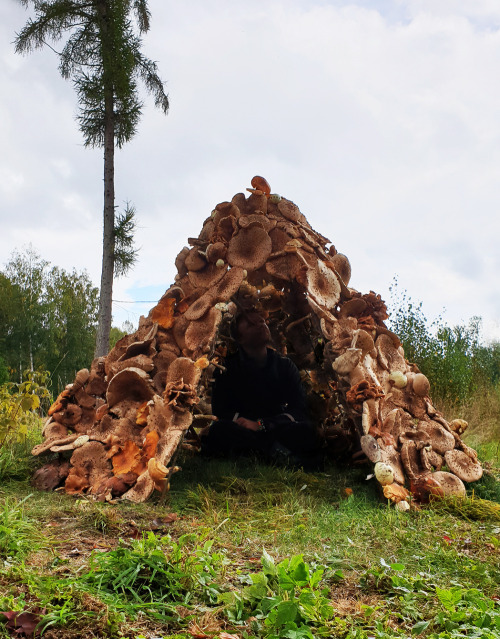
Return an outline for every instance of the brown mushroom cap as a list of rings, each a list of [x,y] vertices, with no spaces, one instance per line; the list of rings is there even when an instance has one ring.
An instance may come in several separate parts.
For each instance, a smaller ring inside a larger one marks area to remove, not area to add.
[[[212,295],[212,291],[211,289],[205,293],[191,304],[184,314],[185,318],[190,321],[199,319],[205,315],[209,309],[213,306],[214,300]]]
[[[371,335],[366,331],[362,329],[357,329],[354,333],[353,339],[352,346],[358,348],[362,350],[364,355],[373,351],[374,347],[374,341]]]
[[[418,396],[423,397],[428,396],[430,391],[430,385],[429,381],[426,376],[421,373],[418,373],[413,376],[412,381],[412,386],[413,390]]]
[[[430,422],[422,421],[419,424],[419,428],[427,433],[429,437],[429,441],[432,449],[441,455],[451,450],[455,447],[455,439],[452,434],[447,431],[444,427],[434,421]]]
[[[466,489],[461,479],[454,474],[442,471],[439,471],[432,473],[431,477],[437,482],[442,489],[444,496],[460,497],[461,498],[466,496]]]
[[[225,243],[219,241],[209,245],[206,250],[206,254],[208,261],[212,263],[216,263],[220,259],[225,259],[227,251],[227,247]]]
[[[189,271],[188,276],[189,281],[195,289],[206,289],[213,286],[218,283],[226,271],[225,267],[220,268],[215,264],[208,264],[206,267],[199,271]]]
[[[167,383],[177,382],[178,381],[183,380],[184,384],[192,386],[196,386],[199,380],[201,372],[200,370],[190,358],[180,357],[173,362],[168,369],[167,378]]]
[[[360,440],[361,447],[364,453],[368,458],[368,459],[374,463],[381,461],[382,455],[380,448],[376,440],[373,436],[369,435],[363,435]]]
[[[470,482],[476,481],[482,477],[483,471],[481,464],[479,462],[475,461],[464,452],[456,449],[445,452],[444,457],[450,471],[463,481]]]
[[[122,498],[137,503],[145,502],[151,495],[154,489],[154,482],[147,469],[138,477],[138,478],[134,486],[122,495]]]
[[[193,247],[186,256],[184,262],[186,268],[190,271],[197,271],[201,270],[205,267],[207,263],[205,257],[201,255],[199,250],[197,247]]]
[[[260,213],[255,213],[253,214],[245,215],[241,216],[238,220],[238,224],[240,228],[247,228],[255,224],[262,226],[268,233],[276,227],[276,220],[271,219],[264,215]]]
[[[184,248],[180,251],[175,260],[175,266],[180,276],[184,276],[187,272],[188,269],[185,265],[185,260],[190,251],[189,247],[182,247]]]
[[[339,310],[339,318],[350,317],[348,316],[356,317],[360,316],[367,307],[367,303],[363,298],[359,297],[355,297],[342,303]]]
[[[265,265],[265,269],[270,276],[279,280],[292,281],[296,279],[304,265],[303,262],[296,253],[291,253],[283,255],[279,251],[275,258],[272,254]]]
[[[423,467],[429,470],[433,470],[440,471],[442,467],[444,462],[442,456],[440,455],[429,446],[425,446],[420,451],[421,455],[421,459]]]
[[[141,403],[150,399],[154,394],[149,377],[146,372],[140,369],[131,367],[123,370],[116,374],[109,383],[106,395],[106,403],[111,408],[124,399],[129,399]]]
[[[308,304],[311,309],[317,317],[321,318],[321,321],[326,322],[333,323],[337,321],[335,317],[325,308],[315,302],[311,296],[308,296],[307,299]],[[321,327],[323,334],[325,334],[325,330],[322,323]]]
[[[88,369],[85,368],[78,371],[74,380],[73,385],[72,392],[74,393],[80,389],[89,379],[90,373]]]
[[[215,302],[225,302],[231,298],[238,290],[243,281],[245,274],[245,269],[241,267],[233,267],[225,273],[223,278],[219,281],[217,285],[210,290],[212,296]]]
[[[72,403],[68,403],[66,407],[56,412],[54,412],[52,416],[54,420],[66,426],[75,426],[81,419],[82,413],[82,409],[76,404]]]
[[[278,204],[277,207],[282,216],[288,220],[292,222],[297,222],[302,220],[303,216],[300,211],[299,207],[289,200],[282,198]]]
[[[213,306],[202,318],[191,322],[188,327],[185,334],[186,347],[190,350],[194,351],[198,349],[205,352],[214,340],[218,326],[222,317],[222,312]]]
[[[338,253],[330,258],[330,262],[332,263],[335,270],[342,280],[345,285],[348,286],[351,276],[351,266],[349,260],[344,254]]]
[[[106,451],[102,443],[95,441],[90,441],[74,451],[70,461],[72,467],[65,482],[66,492],[75,493],[83,492],[87,488],[100,485],[105,479],[109,478],[112,474],[111,466],[107,459]]]
[[[247,228],[243,228],[230,240],[227,253],[227,260],[231,266],[238,266],[248,270],[255,270],[265,265],[271,253],[272,245],[271,239],[265,229],[258,225],[254,225]]]

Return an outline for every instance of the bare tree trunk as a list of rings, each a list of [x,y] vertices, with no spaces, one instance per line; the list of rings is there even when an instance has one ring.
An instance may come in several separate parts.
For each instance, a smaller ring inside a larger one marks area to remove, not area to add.
[[[97,357],[106,355],[109,349],[109,339],[112,317],[112,298],[114,267],[114,253],[115,249],[114,226],[115,221],[114,210],[115,191],[114,186],[114,155],[115,151],[114,136],[114,90],[112,78],[107,68],[111,61],[112,51],[108,51],[103,54],[104,73],[103,77],[105,102],[104,141],[104,197],[103,220],[103,246],[102,265],[97,334],[95,356]],[[105,34],[108,30],[108,0],[99,0],[97,6],[100,22],[100,27]],[[103,38],[104,43],[108,42],[108,38]]]
[[[104,159],[104,199],[103,222],[103,245],[102,266],[97,334],[95,354],[96,357],[106,355],[109,349],[109,339],[112,317],[112,299],[114,264],[114,250],[115,246],[114,233],[114,201],[115,197],[114,186],[114,125],[113,98],[112,93],[106,97],[106,113]]]

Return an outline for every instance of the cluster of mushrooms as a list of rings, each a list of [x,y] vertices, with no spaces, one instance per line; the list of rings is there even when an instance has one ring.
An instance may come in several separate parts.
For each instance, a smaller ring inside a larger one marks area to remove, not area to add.
[[[171,474],[180,469],[173,464],[179,448],[199,449],[199,430],[211,421],[210,386],[215,368],[224,368],[224,357],[235,348],[228,326],[239,309],[257,309],[266,315],[276,350],[292,359],[300,369],[312,419],[321,432],[325,454],[333,458],[349,456],[355,462],[371,462],[384,495],[403,510],[432,496],[465,495],[464,483],[478,480],[483,473],[475,451],[460,439],[468,424],[459,418],[449,423],[431,403],[429,382],[415,364],[407,363],[399,338],[386,327],[387,309],[382,299],[372,291],[364,295],[349,286],[351,271],[349,261],[322,235],[313,230],[295,203],[272,192],[265,178],[254,177],[248,198],[243,192],[215,207],[197,238],[191,238],[176,258],[176,280],[146,318],[142,317],[137,331],[121,339],[106,357],[94,359],[90,371],[82,369],[52,405],[43,431],[44,441],[33,449],[33,455],[56,453],[34,476],[34,485],[43,490],[61,489],[70,494],[86,494],[108,502],[120,497],[141,503],[155,491],[168,491]]]

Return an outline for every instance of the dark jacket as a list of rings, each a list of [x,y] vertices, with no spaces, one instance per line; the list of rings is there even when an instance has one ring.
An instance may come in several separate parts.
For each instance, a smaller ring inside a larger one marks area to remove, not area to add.
[[[287,413],[294,421],[301,422],[307,421],[305,395],[298,369],[290,359],[280,356],[275,350],[267,349],[268,353],[266,366],[259,368],[241,351],[226,358],[225,364],[226,372],[216,370],[212,396],[212,412],[220,419],[228,419],[233,420],[240,416],[253,420],[268,419]]]

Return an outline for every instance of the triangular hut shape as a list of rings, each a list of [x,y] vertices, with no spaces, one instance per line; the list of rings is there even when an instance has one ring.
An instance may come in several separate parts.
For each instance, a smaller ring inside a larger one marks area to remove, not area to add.
[[[475,481],[483,473],[475,452],[460,439],[466,423],[459,419],[449,423],[432,405],[428,380],[415,365],[407,362],[398,337],[386,327],[387,309],[380,296],[372,292],[363,294],[349,287],[351,270],[347,257],[337,252],[329,240],[313,230],[297,206],[288,199],[272,194],[266,180],[254,177],[250,196],[241,193],[215,207],[197,238],[191,238],[176,258],[177,275],[172,285],[134,333],[121,339],[106,357],[94,360],[90,371],[80,371],[74,383],[66,388],[51,408],[44,429],[45,440],[32,451],[36,455],[55,451],[62,454],[37,472],[34,485],[47,489],[62,485],[67,493],[84,493],[108,500],[119,497],[143,502],[156,490],[167,490],[178,447],[194,445],[198,426],[206,426],[210,413],[210,380],[216,367],[223,366],[225,353],[232,347],[228,326],[238,307],[257,307],[267,314],[276,349],[292,358],[301,371],[310,403],[311,417],[323,434],[326,454],[366,455],[375,465],[374,472],[387,497],[404,505],[410,489],[416,501],[433,494],[465,494],[464,481]]]

